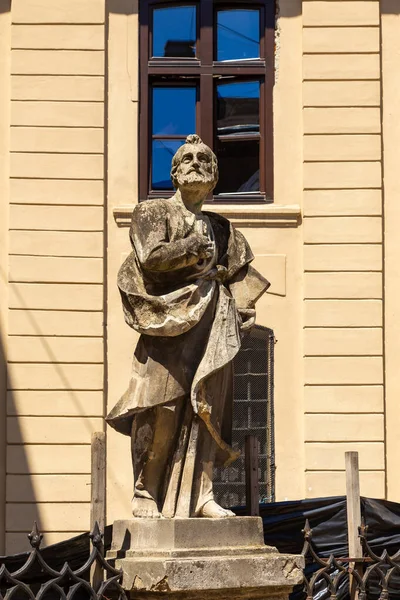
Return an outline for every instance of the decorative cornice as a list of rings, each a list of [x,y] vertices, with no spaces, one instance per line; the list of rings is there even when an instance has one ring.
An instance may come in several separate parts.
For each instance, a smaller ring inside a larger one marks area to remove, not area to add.
[[[211,212],[215,212],[229,219],[233,225],[240,227],[296,227],[300,225],[301,221],[301,210],[299,205],[256,204],[243,205],[213,204],[205,204],[204,209]],[[130,227],[131,217],[134,205],[118,206],[113,209],[114,218],[118,227]]]

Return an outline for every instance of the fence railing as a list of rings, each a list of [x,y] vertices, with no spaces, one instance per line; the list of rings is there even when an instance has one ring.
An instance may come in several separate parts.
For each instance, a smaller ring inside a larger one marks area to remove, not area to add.
[[[84,563],[73,571],[67,561],[59,571],[51,567],[44,558],[40,547],[43,536],[38,529],[36,522],[28,538],[32,549],[22,567],[11,573],[4,563],[0,568],[0,600],[19,600],[20,598],[34,600],[50,600],[54,599],[67,600],[77,600],[81,598],[97,600],[104,599],[128,600],[125,592],[121,586],[122,573],[105,560],[103,546],[103,537],[97,522],[90,534],[91,544],[91,553]],[[96,565],[97,576],[93,579],[93,569]]]
[[[10,572],[4,563],[0,568],[0,600],[79,600],[83,599],[102,600],[129,600],[121,585],[122,573],[109,563],[104,557],[103,537],[97,523],[90,534],[91,544],[90,556],[81,565],[74,569],[66,561],[61,569],[55,569],[44,559],[40,546],[43,537],[36,525],[28,536],[31,547],[24,564],[17,570]],[[320,557],[314,543],[312,530],[307,519],[304,529],[304,544],[302,553],[306,561],[303,584],[304,596],[307,600],[324,599],[338,600],[350,596],[359,600],[388,600],[393,597],[400,598],[400,550],[391,556],[385,549],[380,556],[374,552],[367,540],[367,526],[362,522],[359,532],[363,553],[363,557],[336,557],[332,554],[327,558]],[[96,565],[96,577],[92,576]]]
[[[304,574],[304,589],[308,600],[315,598],[329,598],[335,600],[339,597],[345,597],[358,598],[358,600],[368,600],[372,599],[387,600],[393,596],[400,597],[400,550],[391,556],[385,549],[380,556],[374,552],[367,541],[367,534],[368,528],[362,520],[359,532],[363,555],[359,557],[336,557],[332,554],[327,558],[320,557],[313,543],[312,536],[312,530],[307,519],[304,529],[304,545],[302,553],[306,560],[306,568]],[[315,566],[315,570],[307,578],[306,574],[310,566]]]

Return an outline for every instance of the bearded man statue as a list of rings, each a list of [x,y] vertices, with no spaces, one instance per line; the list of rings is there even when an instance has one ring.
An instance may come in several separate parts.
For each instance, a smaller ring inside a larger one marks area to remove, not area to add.
[[[235,515],[216,503],[213,496],[213,465],[227,465],[239,456],[230,446],[233,393],[233,359],[240,349],[241,338],[255,324],[255,303],[270,285],[250,264],[254,257],[243,235],[232,227],[228,220],[212,212],[201,211],[203,203],[218,181],[217,158],[197,135],[190,135],[173,157],[171,175],[176,192],[170,199],[159,199],[142,202],[133,211],[130,235],[133,250],[120,269],[118,279],[125,318],[128,325],[141,334],[135,351],[128,389],[107,417],[107,422],[119,432],[131,436],[134,485],[132,512],[134,517],[151,518],[198,517],[223,518]]]

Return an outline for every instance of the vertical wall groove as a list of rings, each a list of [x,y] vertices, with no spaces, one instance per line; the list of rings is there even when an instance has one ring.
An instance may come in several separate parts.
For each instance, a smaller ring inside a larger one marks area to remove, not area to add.
[[[11,20],[10,16],[11,0],[0,0],[0,113],[1,117],[0,122],[0,555],[5,553],[5,510],[6,476],[6,395],[7,385],[5,343],[7,332],[7,302],[8,298],[7,281],[8,247],[8,222],[9,200],[9,138],[10,116],[10,62]]]
[[[394,501],[400,501],[400,484],[398,474],[398,462],[400,454],[400,414],[399,407],[400,381],[398,368],[400,348],[400,315],[398,307],[400,274],[399,250],[400,208],[399,150],[400,144],[400,88],[399,73],[400,41],[400,6],[398,0],[382,0],[380,4],[381,14],[382,111],[384,187],[384,277],[385,364],[385,416],[387,487],[387,498]]]

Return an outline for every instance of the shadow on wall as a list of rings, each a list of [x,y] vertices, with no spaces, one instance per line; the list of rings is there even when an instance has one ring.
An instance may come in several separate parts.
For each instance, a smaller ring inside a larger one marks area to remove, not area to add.
[[[117,14],[136,14],[138,11],[138,0],[109,0],[109,4],[108,11]],[[301,0],[285,2],[277,0],[279,15],[286,18],[299,16],[301,13]],[[400,14],[400,4],[399,0],[382,0],[381,5],[381,12],[385,14]],[[0,13],[10,12],[11,8],[11,0],[0,0]]]
[[[109,13],[127,15],[138,14],[138,0],[108,0],[107,5],[107,12]]]
[[[92,419],[87,417],[96,417],[83,404],[83,399],[66,373],[47,338],[58,337],[52,332],[44,331],[35,316],[35,310],[28,307],[16,288],[14,293],[18,299],[18,312],[23,312],[28,325],[29,334],[35,337],[41,344],[41,362],[51,366],[54,377],[51,389],[46,385],[27,387],[25,382],[14,382],[9,374],[8,381],[7,404],[8,423],[7,430],[7,512],[6,527],[7,535],[6,554],[28,550],[27,536],[35,520],[44,535],[43,547],[53,541],[46,539],[46,533],[58,532],[70,532],[70,538],[86,528],[79,520],[71,526],[74,516],[72,508],[76,502],[88,503],[90,499],[90,454],[90,438],[93,431]],[[60,425],[57,418],[53,426],[53,417],[81,417],[82,428],[87,435],[84,440],[59,439],[57,429]],[[60,414],[49,400],[48,395],[54,396],[53,392],[68,395],[68,409]],[[17,396],[21,393],[26,399],[27,394],[33,394],[31,406],[21,412]],[[35,397],[43,399],[45,408],[34,403]],[[76,482],[70,487],[68,481],[71,476]],[[63,491],[68,494],[68,498],[62,497]],[[77,453],[81,458],[78,466]],[[68,463],[70,459],[73,463],[73,467]]]
[[[109,0],[107,9],[109,13],[129,15],[138,13],[138,0]],[[298,17],[302,12],[302,0],[276,0],[277,4],[277,12],[282,18]],[[394,5],[399,0],[393,0]]]
[[[279,18],[291,18],[300,16],[302,13],[302,0],[275,0],[276,4],[276,13]]]
[[[0,14],[7,13],[11,11],[11,0],[0,0]]]
[[[4,553],[8,555],[28,550],[29,546],[27,535],[33,526],[33,519],[28,531],[24,524],[20,527],[22,513],[25,513],[27,503],[36,507],[35,492],[32,481],[29,464],[25,447],[22,443],[16,443],[23,440],[18,417],[16,415],[13,391],[8,390],[5,394],[7,415],[5,428],[6,432],[5,440],[7,444],[5,454],[6,475],[5,494],[5,536]],[[0,350],[0,362],[5,361],[4,352]],[[12,387],[9,378],[7,387]]]
[[[5,354],[2,342],[2,336],[0,331],[0,554],[5,553],[5,540],[6,502],[6,488],[5,483],[7,470],[6,463],[6,435],[7,431],[6,418],[7,411],[6,406],[6,363]]]
[[[380,6],[381,14],[385,15],[386,14],[400,15],[400,0],[381,0]]]
[[[28,549],[28,541],[25,530],[21,531],[20,518],[25,511],[27,502],[36,504],[35,494],[31,478],[30,469],[22,437],[19,420],[17,416],[12,382],[9,373],[7,376],[7,361],[6,354],[0,334],[0,424],[1,428],[0,439],[0,487],[1,491],[0,500],[0,553],[10,554]],[[6,286],[8,282],[4,272],[0,270],[1,287]]]
[[[109,0],[108,5],[108,12],[116,14],[123,14],[128,15],[138,13],[138,0]],[[300,15],[302,11],[302,4],[301,0],[296,0],[282,1],[277,0],[277,11],[280,16],[286,18],[295,17]],[[400,14],[400,0],[381,0],[381,12],[384,14]],[[0,0],[0,12],[8,12],[10,9],[11,0]]]

